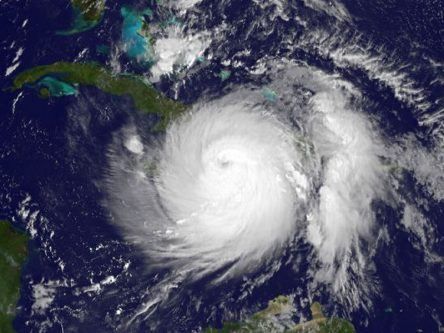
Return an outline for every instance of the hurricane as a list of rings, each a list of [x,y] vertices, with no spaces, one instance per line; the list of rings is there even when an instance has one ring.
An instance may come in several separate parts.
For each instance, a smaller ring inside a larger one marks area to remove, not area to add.
[[[444,324],[444,68],[443,1],[285,0],[186,0],[142,1],[73,0],[67,1],[0,1],[5,33],[0,64],[2,75],[0,131],[0,253],[0,290],[4,290],[4,308],[6,332],[179,332],[248,331],[279,332],[332,329],[361,332],[442,332]]]
[[[126,221],[124,228],[137,243],[142,243],[147,254],[169,265],[182,265],[195,273],[203,274],[213,272],[226,266],[228,275],[244,273],[260,265],[286,244],[306,214],[306,205],[310,189],[306,159],[307,147],[293,131],[276,115],[248,103],[234,103],[225,99],[216,102],[202,103],[170,124],[162,142],[154,147],[150,147],[150,157],[155,148],[154,159],[149,162],[151,173],[147,175],[140,169],[140,177],[132,189],[139,198],[140,205],[135,210],[140,219],[149,219],[149,223],[143,223]],[[149,217],[152,210],[159,212],[154,219]]]
[[[268,252],[281,246],[289,237],[295,228],[298,213],[304,214],[300,206],[305,202],[308,183],[302,164],[302,152],[298,151],[294,136],[287,127],[266,113],[254,113],[241,106],[231,105],[220,106],[208,104],[176,123],[169,128],[160,158],[160,170],[156,180],[156,187],[167,215],[174,222],[173,226],[168,226],[166,232],[178,240],[178,244],[169,250],[179,257],[193,258],[207,269],[214,269],[226,262],[236,261],[234,268],[242,269],[254,262],[261,262]]]
[[[352,308],[366,300],[377,290],[377,282],[372,279],[372,249],[376,246],[379,232],[374,209],[375,202],[382,201],[395,205],[391,185],[390,150],[378,128],[377,119],[368,116],[355,101],[362,99],[360,92],[345,81],[312,68],[294,63],[277,70],[272,74],[268,89],[281,96],[279,103],[270,99],[261,86],[237,87],[226,96],[202,101],[170,123],[164,135],[143,135],[135,123],[131,123],[116,135],[109,151],[110,166],[107,186],[112,198],[109,205],[124,236],[144,253],[151,269],[170,270],[157,291],[150,290],[151,297],[139,314],[146,312],[161,300],[159,296],[186,280],[209,279],[214,286],[238,278],[255,274],[266,267],[264,282],[279,268],[283,254],[290,252],[290,260],[297,260],[297,247],[305,244],[311,247],[312,266],[310,270],[314,287],[328,285],[340,301]],[[296,82],[304,85],[303,91],[296,91],[284,82]],[[301,99],[305,99],[301,113]]]

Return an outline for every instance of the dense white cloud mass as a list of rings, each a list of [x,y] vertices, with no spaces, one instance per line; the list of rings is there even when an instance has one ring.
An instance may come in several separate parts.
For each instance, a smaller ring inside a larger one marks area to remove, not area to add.
[[[175,72],[175,70],[182,70],[191,67],[198,59],[198,57],[202,56],[210,41],[209,38],[208,33],[204,32],[193,34],[188,34],[184,32],[183,28],[178,25],[173,25],[166,28],[161,36],[156,39],[153,45],[156,60],[151,70],[152,75],[151,80],[155,82],[159,80],[162,75],[167,74],[171,74]]]
[[[251,111],[241,105],[231,104],[222,105],[210,104],[200,107],[189,115],[175,123],[168,129],[165,143],[161,154],[156,185],[162,203],[172,223],[166,230],[178,241],[170,250],[174,256],[192,258],[198,263],[214,270],[231,261],[236,261],[235,268],[245,268],[249,264],[263,261],[268,251],[280,246],[292,235],[297,220],[298,206],[305,201],[309,185],[301,163],[301,152],[297,151],[294,136],[289,129],[270,114]]]
[[[425,185],[433,196],[440,197],[440,192],[434,184],[440,179],[434,166],[421,163],[425,153],[412,138],[398,138],[388,142],[378,127],[378,120],[362,110],[362,97],[358,89],[340,78],[306,66],[288,63],[284,66],[276,66],[269,75],[270,81],[266,88],[251,86],[237,89],[224,97],[196,104],[190,111],[171,123],[164,135],[143,137],[134,126],[119,133],[110,151],[109,204],[124,235],[148,256],[150,269],[169,268],[172,273],[150,294],[155,295],[139,312],[144,313],[163,299],[166,290],[174,290],[182,281],[210,275],[213,282],[218,282],[256,272],[259,266],[266,280],[279,265],[282,250],[290,249],[290,260],[296,259],[294,243],[310,244],[311,287],[328,286],[341,303],[352,309],[364,304],[371,308],[371,295],[378,287],[373,273],[373,256],[378,245],[388,237],[384,228],[377,219],[374,205],[381,202],[396,209],[413,208],[414,204],[397,191],[404,170],[410,170]],[[413,226],[413,220],[406,210],[403,222],[408,228],[416,230],[431,259],[435,260],[427,239],[421,236],[428,226],[424,220],[420,229]],[[273,100],[268,97],[268,92],[273,92]]]
[[[384,146],[365,115],[350,108],[349,99],[356,92],[333,77],[290,65],[286,70],[276,72],[277,77],[284,75],[272,88],[279,92],[283,99],[269,106],[257,100],[263,98],[261,90],[244,89],[208,103],[199,103],[188,113],[171,123],[160,142],[152,142],[137,150],[139,155],[123,154],[116,143],[111,152],[110,192],[115,199],[112,205],[119,223],[128,239],[137,244],[157,265],[173,267],[183,274],[191,274],[194,278],[223,269],[217,279],[251,272],[260,265],[275,259],[277,253],[296,237],[305,237],[315,250],[320,265],[314,273],[315,282],[331,284],[339,294],[349,289],[359,294],[356,283],[362,282],[367,261],[361,253],[361,239],[371,239],[374,222],[372,201],[383,197],[385,192],[385,174],[379,158],[384,155]],[[297,112],[285,98],[293,99],[285,82],[302,81],[303,77],[310,94],[303,112]],[[134,130],[125,130],[123,145],[127,147],[134,139]],[[353,280],[349,279],[351,273],[356,275]],[[285,112],[276,112],[283,107]]]
[[[367,264],[368,252],[361,253],[362,240],[370,240],[374,223],[373,201],[384,197],[386,190],[386,177],[380,158],[384,153],[384,145],[371,128],[369,120],[361,114],[350,110],[341,95],[331,91],[331,93],[322,92],[315,95],[311,101],[314,113],[310,123],[310,134],[319,155],[323,162],[323,166],[318,208],[314,213],[308,227],[308,238],[317,250],[319,259],[322,265],[315,275],[318,280],[332,284],[335,291],[348,297],[365,293],[365,285],[359,277],[365,278],[364,273]],[[356,300],[348,299],[349,304],[359,301],[359,296]],[[352,280],[350,273],[356,275]]]
[[[169,0],[168,4],[172,6],[173,7],[178,8],[184,10],[191,8],[197,4],[201,2],[201,0]]]
[[[306,173],[305,152],[291,128],[269,112],[257,109],[251,104],[240,99],[227,99],[201,104],[171,124],[162,143],[149,146],[145,155],[141,158],[142,149],[137,149],[139,157],[131,156],[112,158],[113,163],[110,182],[118,203],[118,197],[125,197],[125,205],[116,209],[119,220],[129,239],[138,243],[147,254],[162,265],[177,265],[186,271],[192,271],[196,277],[203,273],[211,273],[227,265],[231,265],[226,274],[231,275],[250,271],[256,266],[273,257],[272,253],[282,248],[293,235],[299,221],[306,219],[305,205],[310,188]],[[130,138],[123,141],[125,146],[135,141],[132,133]]]

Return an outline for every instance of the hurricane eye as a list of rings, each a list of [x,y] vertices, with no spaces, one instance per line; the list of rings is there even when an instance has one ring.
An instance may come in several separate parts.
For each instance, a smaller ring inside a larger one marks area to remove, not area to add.
[[[220,159],[219,158],[218,163],[221,168],[227,168],[231,165],[231,161],[230,161],[226,159]]]

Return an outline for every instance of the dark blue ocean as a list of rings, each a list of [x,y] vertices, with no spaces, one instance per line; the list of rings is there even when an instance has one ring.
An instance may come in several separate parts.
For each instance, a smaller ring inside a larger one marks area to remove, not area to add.
[[[210,283],[212,276],[186,282],[147,319],[140,318],[127,331],[148,332],[194,332],[209,326],[220,327],[224,320],[237,320],[265,307],[268,301],[278,295],[295,295],[296,321],[309,315],[308,303],[298,300],[315,298],[325,306],[325,313],[350,319],[358,332],[443,332],[444,326],[444,203],[441,193],[444,137],[444,2],[439,0],[407,1],[310,1],[204,0],[185,10],[150,1],[107,2],[103,19],[96,27],[83,33],[67,36],[55,33],[71,25],[72,11],[68,1],[7,0],[0,3],[1,48],[0,67],[0,216],[31,235],[29,258],[23,269],[20,300],[14,326],[17,332],[102,332],[123,331],[122,326],[148,297],[151,289],[168,271],[146,271],[147,262],[136,246],[125,240],[114,223],[114,216],[103,203],[108,197],[102,183],[109,167],[107,151],[115,133],[129,123],[136,123],[149,138],[162,136],[152,129],[158,117],[137,112],[130,98],[112,96],[92,87],[78,87],[78,95],[42,99],[33,86],[13,93],[10,89],[14,76],[25,69],[62,60],[78,62],[96,61],[109,68],[119,63],[123,72],[146,74],[149,68],[115,49],[119,47],[122,24],[120,9],[124,5],[141,10],[152,8],[151,22],[160,22],[177,15],[184,25],[183,32],[209,31],[210,38],[204,56],[212,55],[203,63],[190,66],[177,75],[164,76],[154,84],[159,91],[186,104],[192,104],[204,96],[217,98],[244,85],[260,85],[269,82],[266,75],[252,75],[251,68],[261,59],[292,60],[338,77],[358,88],[367,107],[365,111],[381,120],[380,129],[387,141],[409,134],[436,158],[436,174],[429,171],[427,181],[421,182],[413,172],[406,170],[398,186],[407,199],[416,202],[426,223],[422,234],[404,227],[400,210],[382,201],[372,202],[379,228],[386,230],[389,240],[374,247],[371,274],[379,291],[370,296],[371,303],[353,307],[340,303],[326,285],[311,289],[312,245],[299,237],[282,253],[280,268],[262,283],[247,283],[261,278],[261,271],[217,285]],[[242,64],[231,68],[231,76],[224,81],[218,76],[226,59]],[[111,54],[98,51],[97,45],[109,46]],[[354,63],[345,53],[357,54],[361,50]],[[8,68],[18,63],[17,68],[8,74]],[[246,284],[253,289],[245,294]]]

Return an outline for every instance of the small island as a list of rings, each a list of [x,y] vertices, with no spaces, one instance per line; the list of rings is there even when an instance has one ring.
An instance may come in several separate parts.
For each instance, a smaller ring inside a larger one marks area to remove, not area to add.
[[[27,86],[33,87],[37,87],[42,97],[48,97],[75,94],[77,85],[92,86],[97,88],[107,93],[118,96],[129,96],[134,103],[135,109],[145,113],[151,113],[159,115],[162,118],[157,128],[165,128],[169,121],[174,118],[186,109],[184,105],[168,98],[158,91],[149,83],[139,76],[128,74],[115,74],[97,63],[92,62],[88,63],[58,62],[52,64],[33,67],[21,73],[14,78],[12,90],[16,90],[21,89]],[[65,94],[56,88],[64,88]]]
[[[312,320],[298,324],[291,321],[291,314],[294,309],[290,299],[285,296],[279,296],[269,302],[267,308],[256,313],[244,321],[240,322],[225,322],[222,328],[218,329],[212,328],[208,328],[203,332],[210,333],[270,333],[274,332],[297,333],[356,333],[354,326],[346,320],[339,318],[326,318],[322,312],[322,308],[320,304],[316,302],[311,305]],[[285,318],[285,324],[282,323],[284,316]]]
[[[28,255],[28,251],[27,247],[28,241],[28,237],[23,233],[14,229],[8,221],[0,220],[0,332],[5,333],[10,333],[14,332],[12,323],[15,317],[16,307],[20,293],[20,279],[23,265]]]

